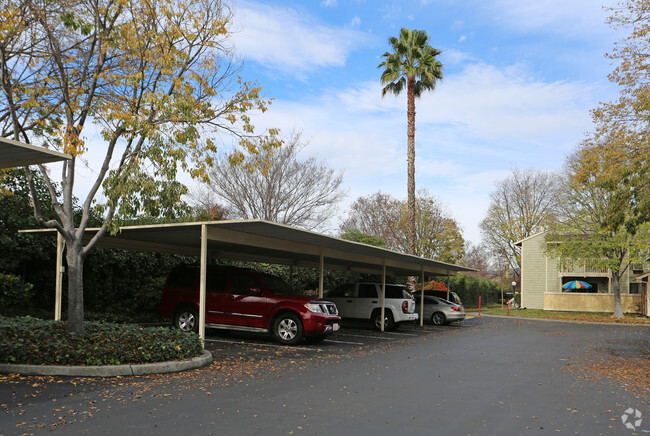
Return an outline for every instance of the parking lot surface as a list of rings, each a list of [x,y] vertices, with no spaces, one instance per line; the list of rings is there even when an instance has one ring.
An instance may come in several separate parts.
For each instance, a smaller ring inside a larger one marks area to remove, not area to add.
[[[473,435],[532,434],[613,435],[650,433],[649,387],[601,373],[598,369],[624,363],[649,371],[650,328],[643,326],[581,324],[481,317],[469,319],[457,326],[403,326],[395,332],[377,333],[364,323],[345,323],[343,329],[322,342],[291,347],[281,346],[265,336],[210,332],[205,345],[216,356],[213,365],[186,373],[125,378],[101,379],[8,376],[0,379],[0,434],[158,434],[316,435],[415,434]]]

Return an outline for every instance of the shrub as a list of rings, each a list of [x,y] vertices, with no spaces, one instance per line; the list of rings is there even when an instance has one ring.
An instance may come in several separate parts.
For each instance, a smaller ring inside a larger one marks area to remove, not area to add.
[[[87,321],[85,334],[79,335],[68,332],[64,322],[46,321],[29,317],[14,318],[0,317],[0,362],[22,364],[87,365],[112,365],[146,363],[188,359],[198,356],[202,353],[202,344],[198,335],[161,327],[153,327],[145,328],[133,325],[124,325]]]
[[[478,278],[461,273],[456,276],[437,278],[442,282],[448,282],[450,290],[458,294],[462,302],[465,307],[478,307],[479,295],[483,305],[499,302],[501,293],[500,288],[498,283],[494,282],[487,278]]]
[[[24,283],[21,278],[11,274],[0,273],[0,305],[4,308],[12,308],[23,304],[31,298],[33,289],[33,285],[29,283]]]

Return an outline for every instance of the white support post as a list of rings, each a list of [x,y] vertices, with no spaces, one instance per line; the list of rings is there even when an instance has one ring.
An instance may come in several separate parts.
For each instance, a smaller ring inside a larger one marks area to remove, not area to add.
[[[449,270],[446,270],[447,280],[447,300],[450,301],[450,277]]]
[[[324,259],[323,250],[321,246],[320,251],[320,263],[319,284],[319,298],[323,298],[324,276]]]
[[[386,279],[386,261],[387,260],[383,259],[382,272],[382,287],[381,310],[381,332],[384,332],[385,328],[384,329],[385,311],[385,301]]]
[[[62,286],[64,269],[63,264],[63,251],[65,246],[65,242],[61,234],[57,232],[56,264],[55,291],[55,300],[54,321],[61,321],[62,305]]]
[[[202,340],[202,344],[205,337],[205,324],[206,302],[206,287],[207,265],[207,226],[204,224],[201,225],[201,248],[200,271],[200,287],[199,310],[199,335]]]
[[[424,266],[422,266],[421,269],[421,287],[420,300],[421,298],[420,305],[420,312],[419,316],[420,320],[420,326],[424,326],[423,325],[424,299]]]

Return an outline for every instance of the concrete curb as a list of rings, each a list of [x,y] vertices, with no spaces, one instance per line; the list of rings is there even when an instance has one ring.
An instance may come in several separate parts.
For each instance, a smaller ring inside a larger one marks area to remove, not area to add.
[[[474,318],[490,317],[493,318],[509,319],[514,320],[536,321],[553,322],[563,323],[584,324],[602,325],[609,326],[625,326],[646,327],[650,327],[650,324],[628,323],[607,322],[593,321],[561,320],[563,319],[536,318],[528,317],[506,316],[499,315],[483,314],[479,316],[475,313],[471,313]]]
[[[0,364],[0,373],[5,374],[12,374],[44,376],[100,377],[135,376],[176,372],[185,371],[200,368],[209,365],[214,360],[212,355],[209,351],[205,350],[201,356],[189,360],[142,364],[122,365],[86,366],[61,366],[53,365],[49,366],[41,365],[11,364]]]

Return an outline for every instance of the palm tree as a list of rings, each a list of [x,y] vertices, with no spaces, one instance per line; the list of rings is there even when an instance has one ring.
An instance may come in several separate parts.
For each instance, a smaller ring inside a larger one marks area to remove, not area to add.
[[[407,130],[408,190],[408,226],[409,254],[415,254],[416,223],[415,180],[415,98],[420,96],[424,91],[435,89],[436,82],[442,79],[442,64],[435,58],[442,53],[429,45],[429,37],[426,31],[402,28],[399,37],[390,37],[388,41],[393,50],[382,55],[383,61],[377,68],[385,68],[380,78],[383,86],[382,97],[389,92],[399,96],[406,84],[407,94],[407,116],[408,126]]]

